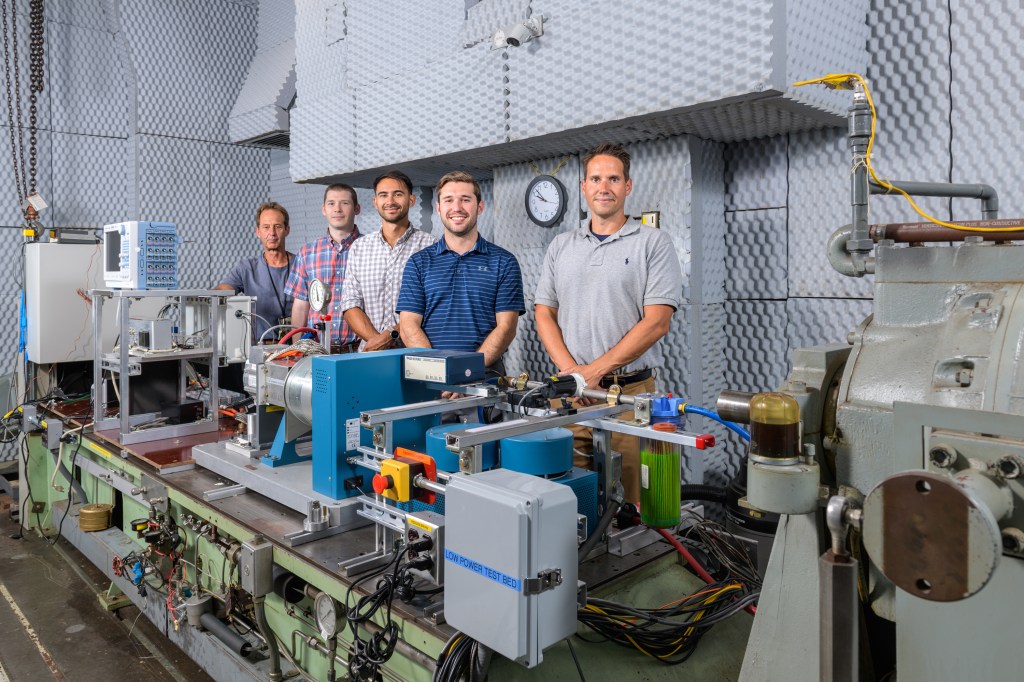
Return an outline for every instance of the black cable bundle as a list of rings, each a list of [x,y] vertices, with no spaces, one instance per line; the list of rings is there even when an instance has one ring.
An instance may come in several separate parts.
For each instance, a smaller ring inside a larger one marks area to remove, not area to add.
[[[602,636],[602,641],[611,641],[620,645],[636,649],[667,664],[677,664],[683,662],[693,653],[701,637],[714,625],[739,612],[757,600],[759,593],[736,581],[723,581],[707,585],[704,589],[658,608],[641,609],[605,600],[591,598],[578,612],[578,620]]]
[[[456,682],[464,677],[468,676],[476,652],[477,642],[460,632],[456,632],[448,641],[443,648],[436,662],[437,666],[432,677],[432,682]]]
[[[398,638],[397,625],[391,618],[391,606],[399,581],[399,563],[408,550],[403,549],[379,571],[368,574],[352,584],[346,595],[346,607],[353,589],[373,577],[379,577],[374,592],[360,598],[353,608],[349,609],[346,617],[353,634],[353,654],[348,661],[348,671],[353,680],[376,680],[378,667],[388,661],[393,654]],[[362,639],[359,634],[359,626],[371,619],[382,606],[386,606],[385,624],[382,630],[370,636],[369,640]],[[386,573],[393,564],[395,569],[390,573]]]

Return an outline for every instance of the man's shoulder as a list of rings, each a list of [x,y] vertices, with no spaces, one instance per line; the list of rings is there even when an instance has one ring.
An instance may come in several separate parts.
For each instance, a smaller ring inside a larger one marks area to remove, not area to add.
[[[579,235],[580,228],[574,228],[554,236],[549,244],[547,248],[547,254],[556,255],[580,245],[581,241]]]
[[[262,260],[262,256],[251,256],[249,257],[245,257],[236,262],[234,269],[238,270],[247,269],[253,269]]]
[[[307,256],[315,251],[318,245],[322,238],[318,238],[311,241],[305,243],[299,250],[296,256],[301,259]]]
[[[410,228],[410,242],[414,245],[424,248],[431,245],[436,244],[439,239],[431,233],[417,228]]]

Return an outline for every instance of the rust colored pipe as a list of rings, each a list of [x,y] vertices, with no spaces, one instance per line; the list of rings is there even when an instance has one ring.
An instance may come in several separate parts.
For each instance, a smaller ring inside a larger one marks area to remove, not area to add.
[[[949,242],[963,241],[967,236],[979,236],[986,241],[1015,241],[1024,240],[1024,219],[1001,219],[999,220],[967,221],[957,221],[953,224],[969,227],[1002,228],[1009,227],[1021,227],[1019,230],[1000,232],[978,232],[957,230],[926,222],[869,225],[869,237],[875,242],[887,239],[900,243]]]

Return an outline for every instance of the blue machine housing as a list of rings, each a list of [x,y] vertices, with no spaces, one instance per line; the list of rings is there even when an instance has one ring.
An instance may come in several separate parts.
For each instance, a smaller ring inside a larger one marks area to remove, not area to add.
[[[347,464],[348,457],[357,455],[356,444],[372,447],[372,433],[359,425],[360,412],[437,399],[438,391],[421,382],[403,380],[403,357],[430,349],[397,349],[370,353],[316,356],[312,359],[312,485],[315,492],[340,500],[360,493],[358,486],[345,483],[359,477],[364,491],[370,488],[366,470]],[[499,445],[498,459],[509,458],[510,468],[526,473],[547,476],[550,480],[569,486],[578,498],[578,513],[587,516],[589,534],[596,526],[598,512],[597,473],[572,467],[572,433],[565,429],[551,429],[534,434],[505,439]],[[458,469],[454,453],[448,458],[436,456],[437,447],[443,444],[444,431],[471,428],[473,424],[450,424],[443,430],[435,430],[434,454],[430,453],[427,432],[439,422],[437,415],[393,422],[393,445],[432,454],[443,471],[442,462],[452,469]],[[395,505],[406,511],[428,510],[444,514],[444,496],[439,496],[433,506],[417,501]],[[494,466],[493,445],[485,455],[485,467]]]
[[[347,458],[358,454],[350,433],[357,432],[359,445],[372,446],[372,433],[359,426],[360,412],[435,399],[439,392],[418,382],[407,382],[402,379],[402,357],[425,349],[396,349],[371,353],[314,356],[312,363],[312,485],[315,492],[340,500],[361,493],[351,483],[347,490],[345,482],[360,477],[364,490],[370,488],[366,470],[348,464]],[[424,452],[425,431],[439,421],[435,415],[393,423],[394,445]]]

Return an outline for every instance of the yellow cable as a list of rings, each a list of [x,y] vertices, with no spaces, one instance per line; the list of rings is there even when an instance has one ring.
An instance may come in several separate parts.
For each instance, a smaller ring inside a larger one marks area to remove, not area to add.
[[[854,81],[858,82],[862,87],[871,111],[871,130],[865,160],[865,164],[872,179],[879,185],[890,191],[901,194],[908,202],[916,213],[931,223],[961,231],[991,233],[1019,231],[1024,229],[1024,225],[988,228],[963,226],[940,220],[924,212],[916,203],[909,193],[894,185],[878,177],[871,162],[871,155],[875,139],[877,115],[875,106],[867,84],[863,77],[854,73],[846,74],[828,74],[822,77],[793,83],[793,86],[798,87],[813,84],[821,84],[831,89],[841,89],[852,90]]]

